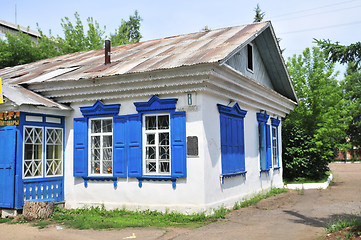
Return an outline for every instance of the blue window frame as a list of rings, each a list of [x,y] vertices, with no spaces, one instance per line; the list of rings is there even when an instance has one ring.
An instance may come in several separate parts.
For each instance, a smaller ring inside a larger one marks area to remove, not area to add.
[[[74,170],[73,175],[76,177],[83,177],[85,181],[85,186],[87,186],[87,180],[114,180],[114,184],[116,187],[116,177],[126,177],[126,160],[119,150],[119,141],[122,141],[121,133],[124,131],[124,127],[118,115],[120,107],[120,104],[104,105],[101,101],[97,101],[93,106],[81,107],[80,110],[84,117],[74,119]],[[113,139],[117,136],[117,140]]]
[[[280,168],[279,161],[279,142],[278,127],[280,123],[280,121],[279,119],[271,118],[272,132],[272,156],[273,166],[275,169]]]
[[[221,153],[222,169],[222,176],[230,176],[242,174],[245,174],[245,156],[244,133],[244,118],[247,112],[247,111],[241,109],[237,103],[232,107],[230,107],[219,104],[217,105],[220,116]]]
[[[134,102],[138,114],[134,115],[130,115],[130,130],[137,132],[130,135],[129,148],[130,157],[129,155],[128,176],[139,178],[139,186],[141,186],[143,180],[171,180],[174,188],[177,177],[186,177],[187,173],[186,166],[186,113],[183,111],[175,111],[176,107],[177,99],[160,99],[155,95],[147,102]],[[158,140],[157,146],[150,144],[146,136],[153,137]],[[149,156],[148,152],[150,148],[154,148],[154,158]],[[146,126],[154,122],[154,128]],[[149,171],[150,167],[154,167],[154,170]],[[163,141],[158,141],[163,139]]]
[[[270,129],[270,125],[267,124],[269,117],[269,115],[265,112],[263,113],[257,113],[257,117],[259,132],[259,146],[260,166],[261,172],[264,171],[269,171],[272,167],[271,136]]]

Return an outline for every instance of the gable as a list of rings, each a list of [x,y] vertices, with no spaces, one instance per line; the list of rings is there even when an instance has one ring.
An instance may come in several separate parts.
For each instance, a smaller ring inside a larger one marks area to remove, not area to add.
[[[253,79],[258,82],[274,90],[275,90],[266,68],[264,64],[258,48],[256,43],[255,42],[251,42],[251,43],[253,47],[253,63],[254,67],[253,71],[248,70],[247,67],[247,45],[241,49],[238,53],[231,57],[226,63],[228,65],[233,68],[242,73],[246,76]]]

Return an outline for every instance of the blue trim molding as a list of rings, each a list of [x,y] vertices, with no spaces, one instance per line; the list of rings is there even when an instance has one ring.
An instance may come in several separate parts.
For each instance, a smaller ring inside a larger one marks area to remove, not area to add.
[[[234,173],[222,174],[220,176],[222,184],[224,184],[224,180],[225,178],[229,178],[241,175],[245,178],[243,179],[246,180],[246,175],[247,171],[242,171]]]
[[[271,118],[271,125],[274,126],[278,127],[280,123],[280,121],[277,117],[277,119],[275,118]]]
[[[145,112],[158,111],[171,111],[176,109],[176,104],[178,99],[173,98],[167,99],[159,99],[157,96],[153,95],[149,100],[148,102],[135,102],[134,104],[136,107],[137,112],[141,113]]]
[[[138,185],[140,189],[142,187],[142,183],[144,180],[151,181],[172,181],[172,186],[174,190],[176,187],[176,183],[177,177],[165,176],[143,176],[141,177],[137,177],[137,178],[139,182]]]
[[[120,107],[120,104],[116,104],[104,105],[101,101],[97,100],[93,106],[81,107],[80,106],[80,111],[81,111],[83,116],[86,117],[93,116],[91,117],[102,116],[114,116],[118,115]]]
[[[230,107],[219,104],[217,104],[218,109],[219,113],[222,113],[231,116],[235,117],[244,118],[247,112],[248,111],[242,110],[239,106],[237,102],[233,107]]]
[[[117,186],[117,177],[83,177],[84,181],[84,185],[87,189],[88,185],[88,181],[113,181],[114,187],[115,189]]]
[[[267,122],[269,118],[269,116],[266,111],[263,113],[257,113],[257,120],[258,122],[262,122],[267,123]]]

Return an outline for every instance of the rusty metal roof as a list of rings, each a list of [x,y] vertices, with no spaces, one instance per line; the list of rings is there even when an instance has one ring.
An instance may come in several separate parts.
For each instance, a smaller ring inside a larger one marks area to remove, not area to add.
[[[270,22],[263,22],[240,26],[195,33],[142,42],[114,47],[111,48],[111,64],[104,65],[104,49],[94,50],[74,53],[35,62],[10,68],[0,69],[0,76],[6,84],[29,84],[53,81],[60,81],[99,78],[109,76],[140,72],[145,72],[162,69],[168,69],[183,66],[189,66],[204,63],[212,63],[221,61],[225,58],[246,41],[270,25]]]

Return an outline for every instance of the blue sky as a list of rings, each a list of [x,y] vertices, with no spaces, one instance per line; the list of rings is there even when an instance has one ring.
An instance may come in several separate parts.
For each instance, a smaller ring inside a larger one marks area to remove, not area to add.
[[[87,17],[92,17],[99,22],[101,26],[106,26],[106,33],[113,32],[120,24],[122,18],[126,19],[137,10],[143,19],[141,26],[142,40],[147,40],[200,31],[206,25],[211,29],[247,24],[253,22],[254,10],[258,2],[265,14],[265,20],[271,20],[277,36],[282,39],[279,46],[286,49],[284,53],[285,60],[294,54],[299,54],[307,47],[315,46],[312,38],[323,39],[329,39],[333,41],[338,41],[342,44],[350,44],[361,40],[361,0],[246,0],[204,0],[194,1],[184,0],[180,1],[164,0],[135,0],[131,1],[115,0],[98,1],[92,0],[63,0],[59,1],[49,0],[0,0],[0,19],[10,22],[15,23],[15,3],[17,12],[16,24],[36,30],[36,22],[46,34],[50,28],[54,36],[58,35],[62,36],[61,19],[66,16],[73,20],[76,10],[80,15],[85,25]]]

